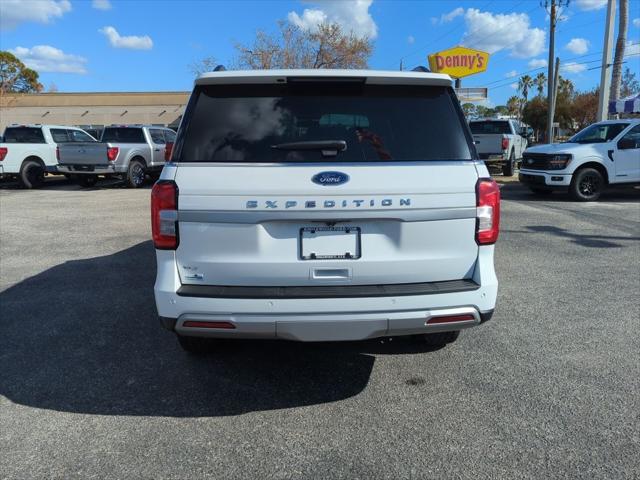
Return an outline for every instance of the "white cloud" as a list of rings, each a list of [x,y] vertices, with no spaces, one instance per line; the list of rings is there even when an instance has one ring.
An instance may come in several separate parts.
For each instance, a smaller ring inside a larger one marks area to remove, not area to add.
[[[518,74],[516,70],[512,70],[512,71],[506,73],[505,76],[505,77],[509,78],[513,78],[514,77]]]
[[[92,0],[92,7],[96,9],[103,10],[110,10],[112,7],[110,0]]]
[[[530,28],[530,19],[526,13],[494,14],[490,12],[482,12],[477,9],[469,8],[465,14],[466,30],[462,40],[463,45],[492,53],[505,49],[511,51],[511,56],[519,58],[529,58],[539,54],[545,49],[545,32],[539,28]]]
[[[24,22],[35,22],[45,24],[56,18],[62,17],[65,13],[71,10],[71,3],[67,0],[33,0],[29,1],[21,0],[0,0],[0,29],[4,30],[11,29]]]
[[[334,22],[338,24],[347,32],[352,32],[356,35],[361,36],[366,36],[372,39],[377,38],[377,26],[369,11],[373,0],[334,0],[330,1],[324,2],[317,1],[307,2],[322,8],[305,8],[301,16],[295,11],[288,12],[288,21],[302,29],[311,30],[317,28],[318,24],[325,22]]]
[[[574,38],[569,41],[564,48],[575,54],[580,55],[585,54],[588,50],[590,42],[588,40],[581,38]]]
[[[561,63],[560,69],[561,71],[569,73],[580,73],[586,70],[587,68],[584,64],[580,64],[575,62],[570,62],[563,65]]]
[[[410,44],[414,44],[415,42],[415,38],[411,35],[407,37],[407,43]]]
[[[121,36],[113,26],[107,26],[99,30],[99,32],[104,34],[108,39],[112,47],[117,48],[148,50],[154,46],[152,40],[148,35],[140,36]]]
[[[462,7],[458,7],[448,13],[444,14],[441,15],[440,20],[441,23],[447,23],[452,21],[459,16],[461,16],[464,14],[464,10]]]
[[[607,0],[575,0],[575,5],[581,10],[586,10],[584,11],[593,10],[598,10],[607,6]]]
[[[548,61],[544,59],[533,59],[528,62],[528,66],[532,69],[542,68],[543,67],[547,67],[548,65]]]
[[[625,49],[625,58],[631,55],[636,56],[636,55],[640,55],[640,43],[637,39],[632,41],[627,41]],[[633,61],[637,62],[637,58],[636,57]]]
[[[512,89],[517,90],[518,90],[518,83],[512,83],[509,85]]]
[[[86,67],[87,59],[78,55],[68,54],[57,48],[47,45],[38,45],[31,48],[27,48],[19,46],[9,52],[17,56],[26,66],[35,70],[40,73],[47,72],[70,73],[83,74],[87,73]]]
[[[640,18],[636,18],[632,20],[632,24],[636,27],[640,28]]]

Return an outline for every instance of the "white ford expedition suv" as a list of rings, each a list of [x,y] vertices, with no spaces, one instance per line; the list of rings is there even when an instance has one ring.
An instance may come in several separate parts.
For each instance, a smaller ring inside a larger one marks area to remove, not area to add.
[[[320,341],[356,340],[387,336],[416,335],[438,346],[454,341],[460,330],[490,319],[495,305],[498,285],[492,256],[499,229],[500,193],[482,161],[478,159],[469,130],[448,76],[433,73],[336,70],[272,70],[212,72],[199,76],[184,115],[171,158],[151,193],[152,234],[157,256],[156,303],[162,325],[176,333],[184,350],[200,352],[211,338],[251,338]]]

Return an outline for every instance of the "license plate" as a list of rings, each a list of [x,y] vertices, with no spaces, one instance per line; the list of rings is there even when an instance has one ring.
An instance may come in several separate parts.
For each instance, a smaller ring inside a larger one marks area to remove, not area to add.
[[[357,259],[361,256],[360,227],[327,227],[319,226],[317,227],[305,227],[300,229],[300,255],[303,260]]]

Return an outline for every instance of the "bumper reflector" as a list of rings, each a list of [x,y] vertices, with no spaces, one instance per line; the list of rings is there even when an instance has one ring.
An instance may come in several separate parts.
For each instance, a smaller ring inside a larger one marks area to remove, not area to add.
[[[227,329],[236,329],[235,325],[229,322],[220,321],[216,322],[204,321],[185,321],[183,325],[184,327],[197,328],[204,328]]]
[[[470,314],[465,314],[461,315],[438,316],[432,317],[425,323],[430,324],[437,324],[454,322],[467,321],[471,321],[476,320],[474,316]]]

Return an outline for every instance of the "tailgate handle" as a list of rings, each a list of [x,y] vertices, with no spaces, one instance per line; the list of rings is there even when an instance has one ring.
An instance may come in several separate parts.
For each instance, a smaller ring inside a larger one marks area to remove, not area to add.
[[[334,269],[322,268],[312,269],[312,278],[320,280],[348,280],[351,278],[351,274],[350,269]]]

